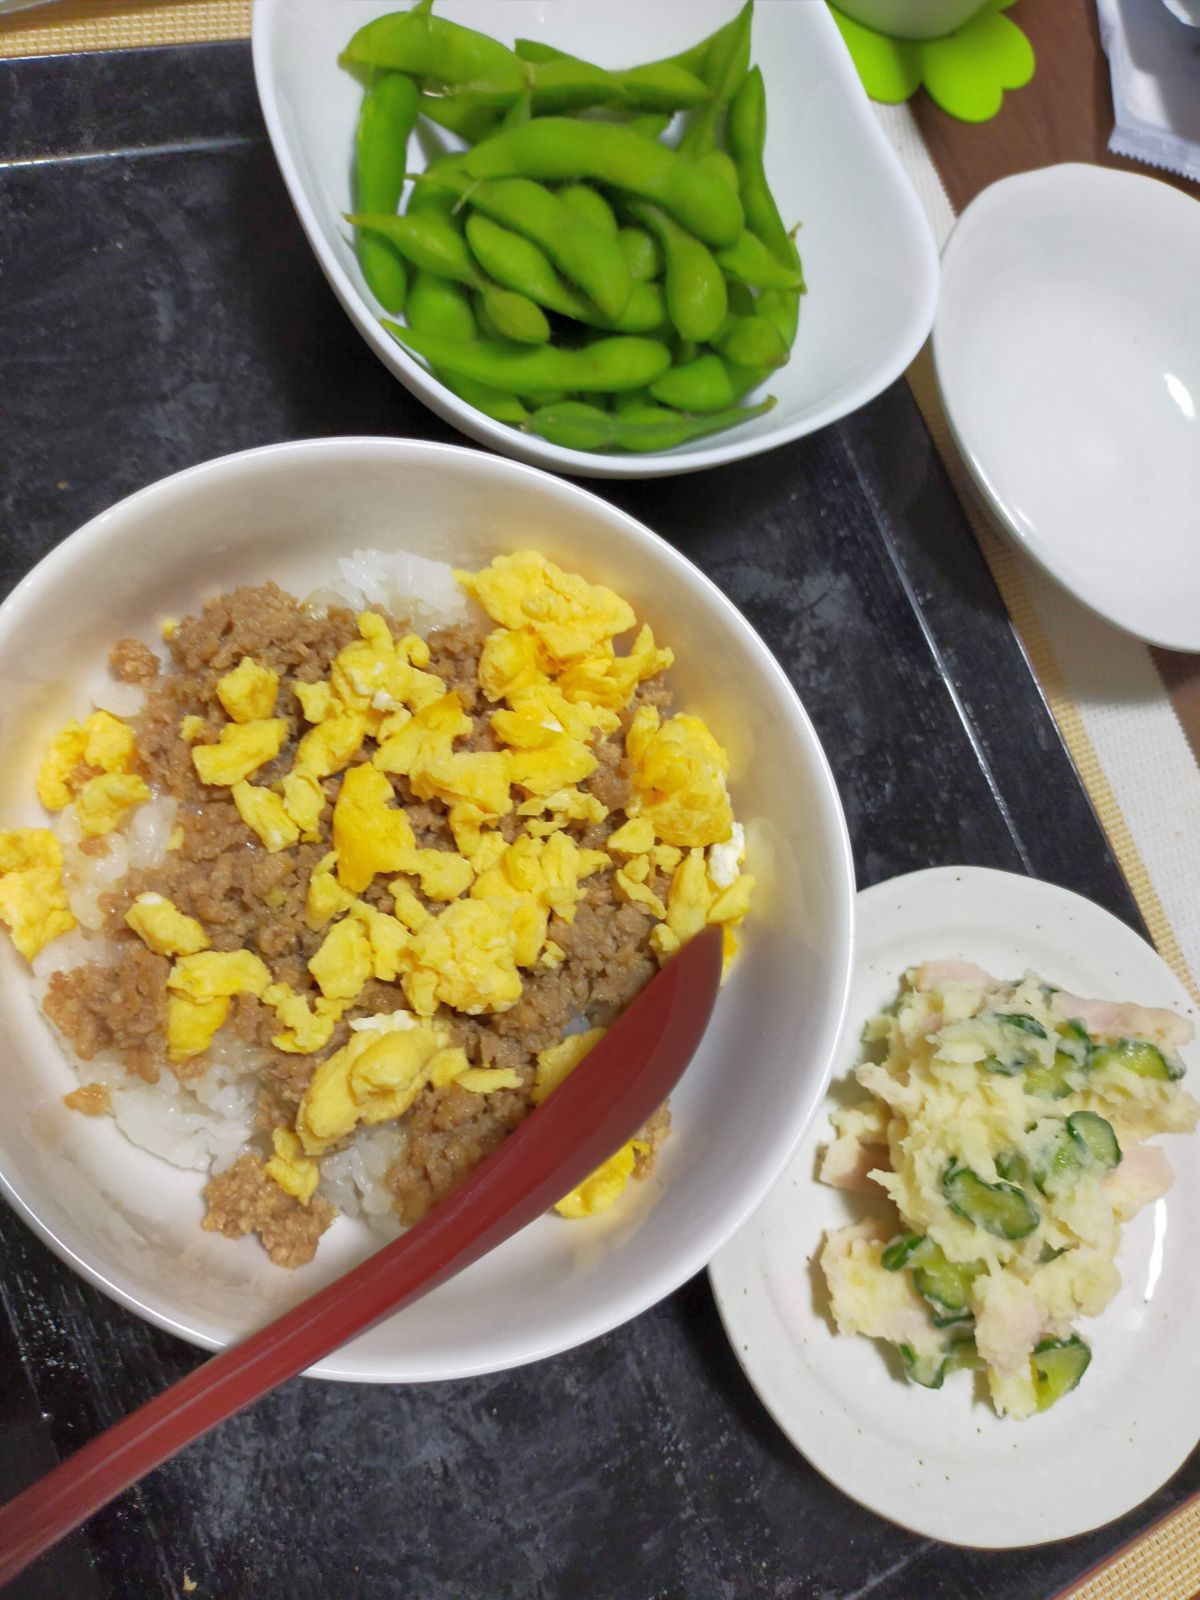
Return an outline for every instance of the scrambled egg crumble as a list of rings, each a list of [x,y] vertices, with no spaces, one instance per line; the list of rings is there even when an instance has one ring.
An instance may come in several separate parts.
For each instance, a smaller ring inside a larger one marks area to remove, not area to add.
[[[464,1026],[489,1024],[519,1006],[531,981],[569,966],[568,934],[597,882],[610,917],[633,907],[641,951],[664,963],[707,924],[724,925],[729,959],[754,888],[727,788],[728,757],[699,715],[665,713],[645,690],[674,660],[618,593],[524,550],[457,579],[494,625],[477,648],[476,681],[463,693],[432,668],[429,642],[368,609],[303,681],[245,649],[227,654],[199,697],[173,700],[169,733],[194,789],[239,822],[262,861],[305,862],[298,893],[263,871],[261,907],[300,917],[313,937],[299,961],[278,962],[269,941],[238,950],[204,899],[143,889],[125,902],[121,934],[163,959],[166,1064],[192,1083],[217,1040],[266,1016],[272,1049],[295,1061],[295,1092],[272,1102],[260,1142],[262,1179],[300,1208],[319,1207],[323,1160],[350,1147],[360,1130],[404,1120],[426,1090],[456,1092],[459,1117],[491,1098],[508,1096],[513,1118],[543,1101],[604,1035],[596,1026],[519,1060],[464,1049]],[[38,796],[49,811],[70,812],[81,835],[103,841],[152,796],[157,770],[138,748],[138,725],[97,710],[53,739],[37,775]],[[73,927],[59,839],[47,828],[0,833],[0,917],[27,958]],[[617,1152],[557,1207],[565,1217],[604,1211],[649,1164],[656,1140],[636,1139]],[[601,783],[616,744],[620,766],[619,800]],[[181,812],[166,848],[183,851],[191,820]],[[398,1010],[373,1012],[380,984],[393,986]]]
[[[1030,972],[1017,983],[998,983],[969,963],[944,960],[908,972],[896,1008],[871,1020],[864,1033],[867,1058],[854,1075],[870,1097],[833,1113],[836,1137],[823,1154],[820,1177],[837,1187],[888,1196],[895,1209],[888,1221],[874,1216],[827,1234],[820,1257],[837,1327],[896,1345],[910,1380],[934,1389],[957,1367],[982,1370],[997,1411],[1021,1419],[1048,1408],[1080,1382],[1091,1353],[1073,1324],[1102,1312],[1121,1284],[1115,1264],[1121,1225],[1170,1186],[1171,1169],[1151,1135],[1193,1129],[1200,1108],[1177,1082],[1184,1072],[1177,1050],[1192,1037],[1192,1025],[1171,1012],[1084,999],[1056,989]]]

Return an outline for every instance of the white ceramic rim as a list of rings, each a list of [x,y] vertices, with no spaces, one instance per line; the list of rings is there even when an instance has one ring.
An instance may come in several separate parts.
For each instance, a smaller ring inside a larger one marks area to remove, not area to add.
[[[820,1046],[825,1062],[820,1082],[813,1081],[811,1107],[771,1167],[760,1169],[703,1251],[693,1251],[636,1290],[596,1306],[592,1316],[559,1321],[553,1338],[498,1366],[485,1360],[455,1371],[403,1377],[371,1375],[338,1366],[336,1351],[304,1375],[337,1381],[383,1383],[449,1381],[515,1368],[569,1350],[615,1329],[666,1298],[703,1269],[755,1211],[792,1158],[822,1105],[846,1017],[855,958],[856,890],[852,849],[843,809],[828,758],[804,706],[776,658],[746,618],[711,579],[657,533],[590,490],[525,463],[441,442],[368,436],[345,436],[274,443],[211,459],[151,483],[93,517],[54,548],[0,601],[0,633],[26,600],[55,586],[62,570],[84,556],[101,556],[108,531],[127,507],[168,503],[180,491],[210,475],[251,468],[265,456],[280,458],[361,451],[365,457],[399,455],[416,450],[446,457],[448,464],[465,456],[488,463],[488,470],[529,478],[551,477],[563,492],[622,522],[653,545],[669,564],[705,589],[730,626],[748,637],[766,672],[784,689],[815,754],[817,779],[829,817],[834,821],[846,898],[842,908],[842,928],[833,931],[845,939],[846,955],[842,985]],[[43,1223],[19,1189],[0,1170],[0,1193],[42,1242],[69,1267],[111,1299],[151,1323],[204,1350],[219,1351],[230,1345],[150,1306],[90,1265]]]
[[[940,318],[935,315],[931,339],[936,380],[951,435],[975,482],[1004,531],[1060,587],[1093,614],[1131,636],[1162,648],[1191,653],[1200,652],[1200,613],[1193,633],[1178,636],[1132,627],[1121,615],[1083,595],[1065,580],[1056,561],[1053,543],[1019,524],[997,482],[986,466],[987,443],[968,437],[954,408],[959,370],[952,353],[948,360],[944,333],[940,333]],[[942,282],[950,283],[960,258],[974,243],[975,234],[1002,219],[1017,190],[1022,196],[1038,189],[1055,189],[1068,174],[1071,182],[1102,188],[1137,186],[1144,193],[1151,185],[1168,197],[1159,203],[1171,206],[1196,203],[1159,178],[1082,163],[1063,163],[1003,178],[988,186],[962,211],[941,253]]]
[[[675,476],[758,455],[815,432],[868,404],[900,377],[927,340],[934,321],[939,291],[939,270],[936,246],[922,207],[896,153],[875,117],[848,51],[843,46],[832,18],[825,14],[820,22],[837,38],[838,49],[833,52],[841,92],[863,102],[866,135],[893,176],[898,193],[918,224],[917,231],[930,256],[925,300],[909,338],[892,359],[863,383],[855,396],[827,406],[799,422],[760,439],[724,442],[686,453],[658,452],[637,456],[572,451],[545,441],[530,442],[514,429],[461,402],[382,329],[373,314],[367,330],[354,325],[385,365],[397,358],[409,374],[413,392],[443,420],[506,456],[578,477],[627,478]],[[270,64],[268,41],[280,0],[255,0],[252,16],[252,55],[259,101],[270,140],[295,209],[317,261],[344,309],[363,300],[329,245],[300,180],[282,124]]]

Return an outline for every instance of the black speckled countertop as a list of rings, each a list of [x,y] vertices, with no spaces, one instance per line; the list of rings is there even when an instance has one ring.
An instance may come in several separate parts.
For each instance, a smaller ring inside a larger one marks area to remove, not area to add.
[[[408,1389],[292,1382],[157,1472],[7,1590],[14,1600],[177,1596],[187,1571],[199,1600],[243,1596],[322,1600],[395,1595],[430,1600],[1043,1600],[1200,1485],[1200,1456],[1139,1510],[1091,1536],[1030,1551],[994,1555],[954,1549],[900,1531],[842,1497],[794,1451],[759,1405],[728,1347],[703,1276],[634,1322],[576,1351],[505,1375]],[[72,529],[118,498],[174,470],[238,448],[297,437],[354,433],[456,438],[379,366],[327,290],[289,205],[259,118],[244,44],[0,62],[0,589],[6,590]],[[845,422],[762,458],[693,477],[595,487],[663,534],[715,579],[763,634],[803,698],[835,768],[863,885],[922,866],[962,861],[1033,873],[1086,894],[1137,926],[1137,913],[904,384]],[[77,1279],[0,1207],[0,1498],[198,1363],[199,1353],[137,1320]]]

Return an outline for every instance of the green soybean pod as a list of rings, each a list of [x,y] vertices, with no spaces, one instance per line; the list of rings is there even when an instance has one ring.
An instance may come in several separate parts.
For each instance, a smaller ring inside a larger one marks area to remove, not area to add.
[[[676,364],[650,386],[651,397],[662,403],[687,412],[709,413],[729,408],[768,377],[767,370],[740,367],[728,362],[714,352],[709,351],[684,364]]]
[[[737,425],[772,409],[776,400],[769,398],[756,407],[731,409],[701,417],[690,416],[653,404],[632,405],[609,413],[585,402],[570,401],[533,410],[524,426],[546,440],[565,448],[592,452],[612,449],[640,453],[668,450],[694,439]]]
[[[466,342],[425,334],[383,318],[382,324],[397,340],[432,364],[517,395],[536,395],[561,391],[615,393],[648,386],[670,365],[670,352],[663,343],[633,336],[609,336],[577,349],[563,349],[550,345],[535,348],[484,340]]]
[[[414,277],[408,300],[407,313],[410,326],[420,332],[426,332],[461,341],[476,338],[478,327],[467,292],[460,284],[420,269]],[[527,417],[527,409],[516,397],[436,367],[433,375],[459,397],[494,419],[519,426]]]
[[[478,326],[466,288],[448,278],[420,268],[414,276],[408,299],[407,314],[409,324],[418,331],[460,340],[469,340],[478,336]]]
[[[739,366],[771,369],[783,364],[788,359],[788,348],[781,334],[774,324],[757,315],[733,316],[712,340],[714,347],[731,362]]]
[[[560,200],[613,240],[618,237],[618,224],[611,206],[600,192],[585,183],[573,183],[564,186],[558,191]]]
[[[547,255],[531,240],[502,225],[482,212],[472,211],[466,220],[466,236],[469,247],[484,272],[499,284],[523,294],[538,304],[566,316],[577,317],[587,308],[583,297],[563,282]]]
[[[560,197],[532,180],[518,178],[480,182],[465,188],[467,204],[535,242],[549,257],[555,267],[594,301],[605,317],[616,319],[623,312],[634,287],[618,239],[609,237],[564,203]]]
[[[499,287],[484,280],[480,280],[477,293],[491,325],[502,338],[530,345],[546,344],[550,337],[550,326],[542,309],[534,302],[520,293]]]
[[[586,105],[607,103],[598,99],[584,100],[558,107],[539,101],[537,86],[555,81],[553,75],[543,72],[548,66],[561,70],[567,62],[595,73],[597,86],[611,86],[616,91],[608,100],[649,111],[672,112],[702,104],[709,98],[710,91],[704,80],[681,60],[663,60],[616,72],[609,72],[539,41],[517,39],[514,49],[520,58],[534,65],[535,111],[546,112],[556,109],[579,109]]]
[[[765,288],[757,298],[757,314],[775,326],[788,350],[794,345],[798,329],[801,289],[786,290]]]
[[[520,59],[535,64],[570,59],[566,52],[544,42],[525,38],[518,38],[514,45],[514,51]]]
[[[764,165],[766,134],[766,98],[761,69],[755,67],[747,75],[730,108],[727,131],[729,144],[739,172],[739,188],[748,228],[782,261],[790,265],[799,261],[795,246],[783,222],[767,181]]]
[[[484,104],[465,94],[437,95],[422,93],[419,100],[419,111],[430,121],[472,144],[478,142],[498,127],[500,119],[496,108]]]
[[[740,12],[727,23],[694,45],[672,56],[660,59],[655,65],[669,64],[678,65],[709,82],[707,70],[709,57],[729,35],[734,34],[743,26],[742,13]]]
[[[500,126],[506,129],[523,125],[530,120],[533,113],[532,92],[527,88],[505,111],[501,120]],[[468,142],[478,142],[477,138]]]
[[[624,100],[621,85],[615,75],[595,65],[571,56],[563,55],[550,60],[532,65],[532,108],[537,115],[556,114],[602,105]]]
[[[727,275],[753,287],[786,290],[803,289],[803,279],[799,264],[787,264],[769,250],[758,236],[745,229],[735,244],[715,252],[717,261]]]
[[[631,118],[625,126],[642,136],[657,140],[670,126],[672,119],[669,113],[647,112]]]
[[[404,213],[413,216],[433,213],[450,222],[453,218],[459,200],[455,188],[455,174],[461,174],[462,184],[470,183],[462,166],[462,155],[456,153],[440,157],[429,165],[424,173],[412,186]]]
[[[631,275],[635,282],[651,282],[660,276],[663,268],[662,253],[654,236],[645,228],[634,226],[624,226],[619,229],[618,241]]]
[[[711,251],[680,226],[659,207],[636,202],[630,209],[657,237],[664,255],[666,303],[671,322],[684,339],[704,342],[712,338],[720,328],[728,312],[728,297],[725,278]]]
[[[739,90],[749,67],[750,58],[753,0],[747,1],[735,17],[728,29],[712,40],[704,63],[703,76],[712,94],[711,100],[703,107],[683,136],[680,148],[685,155],[698,155],[715,147],[717,129],[723,111]]]
[[[706,104],[711,93],[703,80],[676,62],[647,63],[616,74],[621,88],[623,103],[648,112],[671,113]]]
[[[356,206],[361,211],[395,213],[405,180],[407,145],[417,115],[418,92],[412,80],[401,73],[379,73],[365,91],[357,127],[355,179]],[[357,232],[357,251],[364,279],[377,300],[387,310],[397,314],[404,309],[407,286],[407,273],[404,261],[392,245],[378,236]]]
[[[466,169],[473,178],[512,177],[552,181],[590,179],[628,192],[658,204],[682,226],[705,243],[721,246],[733,243],[742,230],[744,216],[738,196],[715,174],[618,123],[546,117],[536,118],[522,128],[498,132],[474,147],[466,157]]]
[[[525,89],[525,68],[516,54],[489,36],[429,14],[424,8],[382,16],[362,26],[353,36],[339,58],[341,64],[387,68],[450,87],[470,84],[473,96],[480,102],[505,107]]]
[[[736,166],[728,152],[717,148],[712,148],[697,158],[697,164],[714,173],[736,193],[739,189],[739,178]]]
[[[503,337],[527,343],[544,343],[550,336],[549,325],[541,309],[525,297],[490,283],[481,276],[461,231],[444,219],[433,213],[387,217],[355,214],[348,220],[393,242],[398,250],[416,266],[476,289],[481,298],[484,310]]]
[[[382,214],[354,213],[347,216],[347,221],[371,234],[388,240],[413,265],[474,287],[478,279],[478,272],[462,234],[451,222],[433,212],[414,214],[410,211],[401,216]]]

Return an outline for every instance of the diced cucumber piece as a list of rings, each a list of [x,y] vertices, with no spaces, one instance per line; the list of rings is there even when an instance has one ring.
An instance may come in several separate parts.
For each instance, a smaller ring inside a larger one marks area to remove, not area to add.
[[[925,1236],[910,1232],[898,1236],[891,1240],[881,1254],[881,1264],[886,1270],[896,1271],[913,1263],[913,1258],[922,1255],[922,1247],[929,1243]]]
[[[1013,1056],[1003,1061],[997,1057],[992,1055],[986,1056],[983,1062],[984,1069],[988,1072],[996,1075],[1015,1076],[1025,1069],[1029,1062],[1029,1057],[1025,1052],[1019,1051]]]
[[[1090,1043],[1090,1036],[1084,1024],[1078,1019],[1069,1019],[1059,1025],[1058,1031],[1061,1037],[1074,1039],[1086,1045]]]
[[[995,1162],[997,1173],[1002,1180],[1022,1188],[1029,1186],[1033,1182],[1030,1166],[1024,1155],[1018,1152],[1005,1152],[996,1157]]]
[[[1014,1014],[994,1013],[995,1020],[1018,1031],[1043,1039],[1047,1037],[1045,1027],[1033,1017],[1026,1014]]]
[[[1174,1080],[1184,1075],[1182,1066],[1168,1059],[1158,1047],[1148,1041],[1134,1038],[1124,1038],[1114,1043],[1097,1045],[1091,1050],[1089,1064],[1092,1070],[1100,1070],[1112,1066],[1119,1066],[1143,1078],[1161,1080]]]
[[[981,1262],[965,1263],[949,1262],[938,1245],[930,1243],[931,1247],[913,1271],[913,1285],[921,1295],[942,1310],[961,1314],[967,1310],[970,1284],[983,1268]]]
[[[942,1187],[951,1208],[958,1215],[998,1237],[1013,1240],[1025,1237],[1036,1229],[1040,1220],[1040,1214],[1035,1205],[1021,1189],[1003,1181],[989,1185],[972,1171],[952,1160],[943,1177]]]
[[[1122,1152],[1111,1124],[1095,1112],[1079,1111],[1068,1117],[1066,1125],[1072,1137],[1091,1160],[1108,1170],[1115,1168],[1122,1160]]]
[[[1049,1194],[1070,1183],[1081,1171],[1087,1154],[1073,1136],[1065,1121],[1060,1126],[1047,1156],[1043,1147],[1040,1161],[1034,1172],[1034,1184],[1044,1194]]]
[[[1038,1066],[1026,1073],[1025,1082],[1026,1093],[1044,1098],[1058,1099],[1070,1094],[1073,1089],[1069,1074],[1079,1069],[1081,1063],[1060,1049],[1055,1055],[1053,1065],[1049,1068]]]
[[[910,1381],[929,1389],[941,1389],[947,1368],[947,1357],[924,1354],[918,1357],[910,1345],[902,1343],[898,1346],[904,1363],[906,1375]]]
[[[1035,1387],[1037,1411],[1046,1410],[1078,1385],[1091,1360],[1091,1349],[1076,1335],[1072,1334],[1068,1339],[1045,1340],[1036,1345],[1031,1358],[1031,1369]]]
[[[968,1370],[979,1370],[984,1364],[978,1353],[973,1335],[968,1335],[952,1341],[945,1363],[947,1371]]]
[[[974,1323],[974,1315],[969,1309],[965,1308],[961,1310],[942,1313],[933,1313],[931,1319],[934,1327],[940,1330]]]

